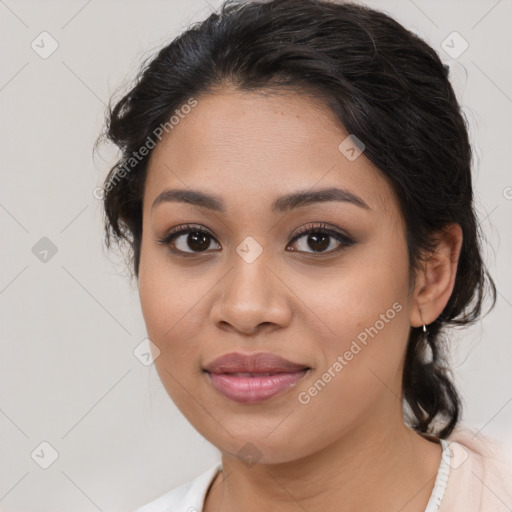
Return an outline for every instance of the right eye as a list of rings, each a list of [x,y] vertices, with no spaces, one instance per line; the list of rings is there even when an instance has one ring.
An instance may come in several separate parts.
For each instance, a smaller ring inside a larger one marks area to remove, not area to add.
[[[187,225],[177,227],[168,232],[162,239],[157,239],[157,243],[167,246],[172,252],[183,255],[198,254],[206,251],[210,246],[211,241],[214,240],[213,236],[207,231],[200,226],[187,224]]]

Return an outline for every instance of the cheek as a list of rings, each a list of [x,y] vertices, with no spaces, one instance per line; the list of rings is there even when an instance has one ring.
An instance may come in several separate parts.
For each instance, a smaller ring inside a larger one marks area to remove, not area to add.
[[[393,301],[393,294],[382,293],[380,308],[374,295],[367,296],[361,292],[352,299],[370,299],[366,309],[354,306],[352,302],[345,303],[347,309],[326,319],[338,334],[324,338],[322,344],[322,364],[314,373],[311,379],[297,390],[296,405],[305,452],[315,449],[318,437],[326,443],[334,441],[345,433],[358,428],[364,418],[374,414],[376,419],[380,417],[379,410],[385,415],[395,408],[400,407],[401,366],[409,328],[405,306],[400,301]]]
[[[315,389],[301,388],[307,393],[303,401],[340,403],[351,414],[359,413],[387,389],[392,389],[398,394],[401,378],[400,371],[409,333],[408,302],[408,260],[405,242],[397,238],[394,243],[381,241],[373,247],[361,252],[343,268],[336,269],[331,278],[322,280],[321,294],[311,283],[302,289],[304,301],[320,320],[324,328],[318,340],[323,353],[322,362],[316,376],[320,380],[317,387],[323,397],[316,400]],[[321,417],[330,414],[329,410],[320,407],[314,412]]]
[[[139,274],[139,293],[141,308],[149,338],[160,349],[160,354],[155,361],[155,365],[167,388],[180,385],[169,376],[175,377],[179,382],[190,379],[192,372],[200,367],[199,351],[196,345],[197,331],[201,323],[201,300],[208,288],[203,277],[197,276],[191,280],[191,272],[180,270],[175,266],[169,265],[161,255],[164,251],[143,251]]]
[[[195,310],[200,308],[200,297],[206,293],[208,274],[197,265],[193,268],[186,268],[171,262],[170,256],[166,248],[152,245],[150,241],[143,239],[138,284],[142,312],[146,323],[148,334],[152,334],[161,345],[162,350],[168,343],[176,338],[176,333],[188,325],[198,320],[198,314]],[[187,337],[185,332],[183,336],[185,342]]]
[[[195,293],[187,292],[185,288],[185,282],[182,283],[176,280],[168,280],[161,275],[157,282],[148,283],[141,280],[140,293],[139,291],[142,311],[149,338],[156,344],[161,351],[161,356],[172,355],[172,357],[165,357],[176,367],[198,352],[193,342],[197,337],[197,329],[200,324],[200,305]]]
[[[191,300],[190,293],[186,293],[185,284],[158,273],[158,267],[152,267],[151,272],[141,272],[139,290],[142,310],[148,336],[161,352],[154,361],[155,367],[162,383],[169,396],[178,408],[195,423],[203,421],[196,417],[197,411],[190,398],[191,394],[195,396],[201,364],[199,348],[195,342],[198,338],[193,325],[199,314],[194,308],[195,301]]]
[[[323,328],[322,335],[333,340],[336,349],[343,348],[345,344],[378,322],[377,327],[384,335],[384,331],[394,335],[408,325],[407,311],[409,281],[408,274],[408,257],[405,241],[398,237],[392,241],[377,239],[359,250],[348,253],[339,266],[334,267],[327,273],[323,271],[303,278],[294,285],[297,293],[319,321]],[[403,310],[399,315],[397,309]],[[397,302],[400,306],[392,306]]]

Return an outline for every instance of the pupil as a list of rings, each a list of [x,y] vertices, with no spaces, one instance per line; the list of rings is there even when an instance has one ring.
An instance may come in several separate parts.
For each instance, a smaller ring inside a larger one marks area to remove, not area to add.
[[[329,245],[329,236],[321,234],[313,234],[308,236],[308,244],[311,249],[321,251],[326,249]],[[319,243],[318,240],[322,240],[323,238],[323,243]],[[314,240],[312,245],[311,240]]]
[[[209,235],[205,233],[195,232],[190,232],[189,235],[188,246],[193,250],[202,251],[208,249],[209,243],[207,239]],[[194,244],[198,244],[195,247]]]

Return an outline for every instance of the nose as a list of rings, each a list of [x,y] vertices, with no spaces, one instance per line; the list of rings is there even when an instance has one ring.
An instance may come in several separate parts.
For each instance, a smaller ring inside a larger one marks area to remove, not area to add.
[[[220,291],[212,307],[211,314],[211,319],[217,327],[227,332],[236,332],[248,335],[253,335],[260,331],[271,331],[285,327],[290,323],[292,315],[291,302],[288,295],[289,291],[276,271],[271,267],[266,259],[261,257],[249,264],[241,258],[234,262],[234,267],[223,280],[219,283]]]

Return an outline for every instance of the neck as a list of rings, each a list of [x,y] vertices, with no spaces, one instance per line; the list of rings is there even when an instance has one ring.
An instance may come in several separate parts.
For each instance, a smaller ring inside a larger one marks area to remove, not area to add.
[[[294,511],[299,507],[312,512],[335,508],[344,512],[354,512],[363,510],[399,510],[403,512],[423,512],[432,491],[441,457],[441,448],[439,444],[427,440],[404,425],[401,412],[397,422],[378,422],[370,421],[348,433],[314,454],[291,462],[272,464],[257,464],[249,468],[239,459],[226,455],[222,456],[223,471],[212,485],[204,507],[205,512],[229,512],[243,510],[247,512],[278,509],[283,512]]]

